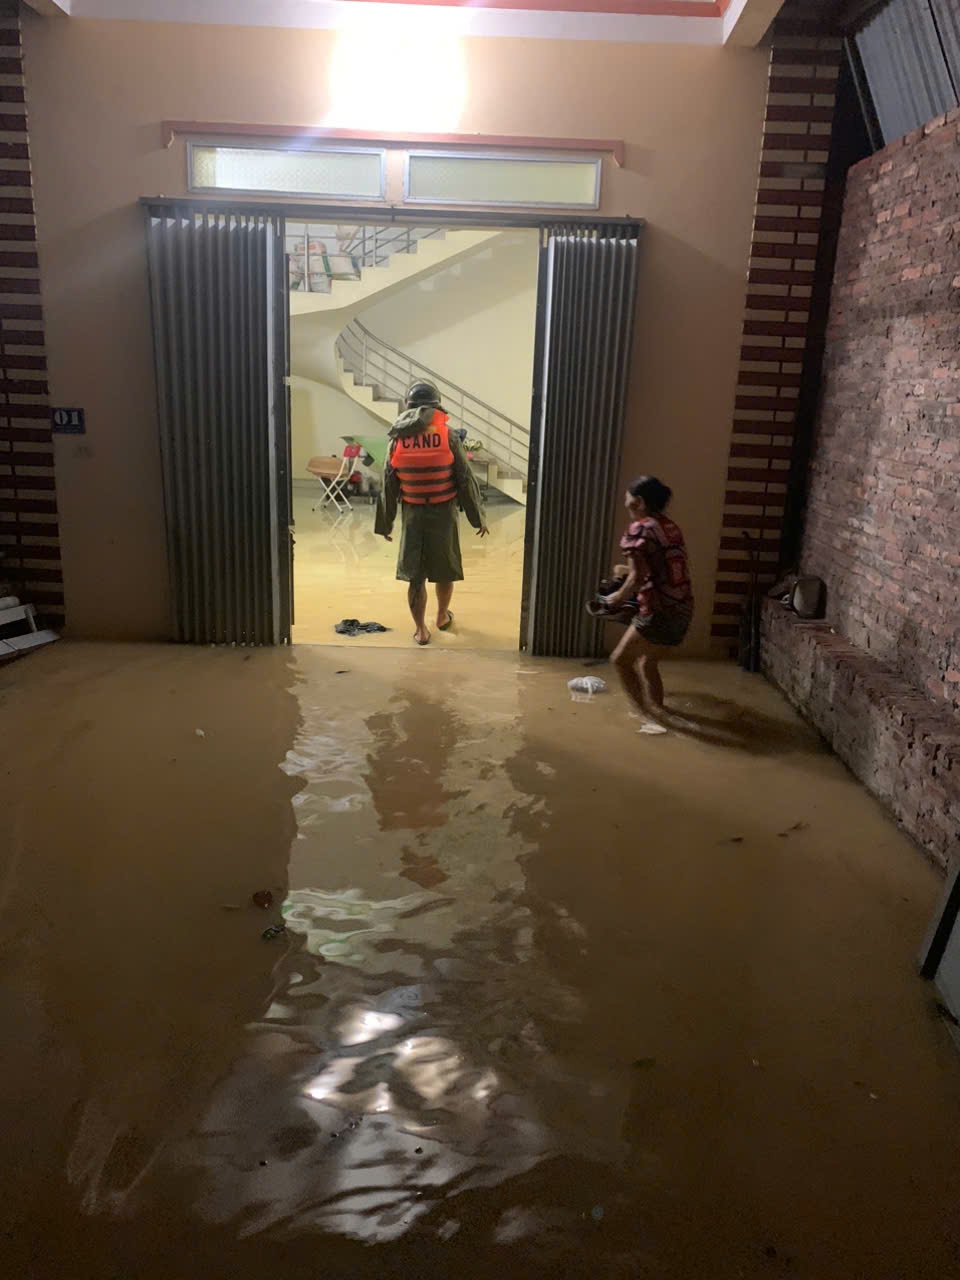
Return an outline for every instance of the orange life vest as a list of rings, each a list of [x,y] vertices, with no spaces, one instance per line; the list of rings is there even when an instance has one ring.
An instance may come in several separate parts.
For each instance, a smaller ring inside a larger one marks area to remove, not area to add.
[[[454,468],[454,457],[450,444],[448,417],[442,410],[437,410],[428,428],[398,436],[393,445],[390,460],[400,482],[402,501],[413,505],[439,504],[451,501],[457,496]]]

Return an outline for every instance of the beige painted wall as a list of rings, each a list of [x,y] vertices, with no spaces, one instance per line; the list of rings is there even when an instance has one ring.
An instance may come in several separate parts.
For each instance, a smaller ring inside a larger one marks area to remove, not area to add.
[[[366,311],[360,319],[375,334],[523,425],[529,428],[535,331],[539,242],[537,232],[506,233],[467,259],[415,284]]]
[[[186,179],[183,141],[164,151],[159,126],[164,118],[312,124],[328,117],[327,73],[337,36],[327,32],[41,19],[27,12],[24,37],[53,400],[86,407],[89,433],[84,441],[58,440],[57,462],[67,609],[72,634],[153,638],[168,634],[167,580],[143,231],[138,196],[183,193]],[[766,53],[756,50],[475,39],[462,48],[466,91],[461,130],[532,135],[623,137],[628,163],[606,175],[603,210],[646,217],[637,354],[623,476],[641,469],[659,471],[678,491],[676,514],[687,529],[701,605],[692,642],[705,651],[722,497],[765,87]],[[391,127],[390,94],[383,96],[383,128]]]
[[[343,435],[370,435],[385,434],[385,423],[359,405],[344,392],[307,378],[293,377],[291,388],[291,436],[292,472],[295,481],[310,481],[305,465],[310,458],[319,455],[342,455],[345,444]]]

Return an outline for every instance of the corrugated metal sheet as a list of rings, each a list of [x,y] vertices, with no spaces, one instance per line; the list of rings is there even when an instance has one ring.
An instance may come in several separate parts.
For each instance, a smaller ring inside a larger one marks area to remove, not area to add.
[[[929,0],[955,94],[960,95],[960,5],[957,0]]]
[[[556,226],[545,233],[541,275],[542,322],[537,346],[543,376],[538,453],[532,471],[528,507],[532,543],[524,625],[526,646],[533,654],[568,657],[596,656],[601,650],[600,627],[583,609],[608,567],[616,507],[627,385],[632,349],[637,290],[639,224],[631,226]]]
[[[251,213],[201,213],[188,207],[146,209],[163,475],[175,635],[180,642],[261,645],[290,641],[289,434],[284,381],[286,350],[285,278],[282,229],[278,218]]]
[[[893,141],[942,112],[958,105],[957,93],[948,65],[934,13],[934,6],[941,14],[945,26],[956,31],[957,17],[953,11],[952,28],[942,16],[954,8],[943,0],[931,7],[930,0],[894,0],[870,20],[856,35],[856,42],[885,142]]]

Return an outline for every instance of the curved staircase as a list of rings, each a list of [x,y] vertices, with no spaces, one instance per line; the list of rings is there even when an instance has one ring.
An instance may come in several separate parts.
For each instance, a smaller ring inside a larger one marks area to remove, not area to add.
[[[529,430],[437,372],[375,335],[355,317],[337,338],[336,351],[343,389],[356,402],[383,421],[392,424],[399,415],[406,390],[414,381],[425,380],[437,385],[452,425],[465,431],[467,442],[478,461],[486,464],[488,484],[525,506],[529,455]]]

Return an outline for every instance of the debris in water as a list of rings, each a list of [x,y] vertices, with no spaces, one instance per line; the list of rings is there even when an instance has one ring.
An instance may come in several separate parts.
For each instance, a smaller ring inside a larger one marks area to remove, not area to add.
[[[347,674],[350,672],[346,669],[340,669],[334,673],[339,676]]]
[[[631,1065],[635,1069],[649,1069],[655,1067],[657,1061],[655,1057],[645,1057],[634,1060]]]
[[[637,733],[648,735],[657,735],[666,734],[668,731],[666,727],[651,721],[643,723]]]
[[[598,1222],[602,1220],[604,1215],[604,1210],[602,1206],[598,1205],[591,1210],[591,1215],[594,1220]]]
[[[424,1149],[422,1147],[419,1147],[415,1148],[415,1154],[422,1154]]]
[[[195,728],[195,735],[199,738],[205,738],[206,735],[204,730],[201,728]]]
[[[229,903],[221,904],[223,910],[230,911],[239,911],[241,908],[239,904]]]
[[[346,1133],[356,1130],[362,1122],[363,1117],[354,1115],[348,1121],[342,1129],[330,1133],[329,1138],[331,1141],[340,1139]]]
[[[367,633],[383,633],[389,631],[389,628],[375,621],[361,622],[357,619],[344,619],[335,625],[334,629],[337,634],[353,637]]]
[[[807,822],[800,820],[787,829],[778,833],[780,838],[785,838],[792,834],[800,832],[807,829],[809,825]]]
[[[607,691],[607,683],[597,676],[582,676],[570,680],[567,687],[571,691],[572,701],[591,701],[594,695]]]
[[[286,931],[286,925],[281,923],[270,926],[262,932],[261,936],[263,940],[270,941],[279,936]]]
[[[253,893],[251,899],[254,904],[262,909],[268,909],[272,906],[274,899],[273,893],[269,890],[264,889]]]
[[[937,1012],[939,1016],[950,1023],[954,1026],[960,1026],[960,1021],[956,1016],[942,1001],[938,1001],[935,1006]]]
[[[725,839],[719,842],[721,844],[739,844],[744,842],[745,837],[742,835],[737,835]]]
[[[776,1259],[778,1255],[776,1247],[772,1245],[767,1245],[764,1249],[764,1255],[769,1259]]]

